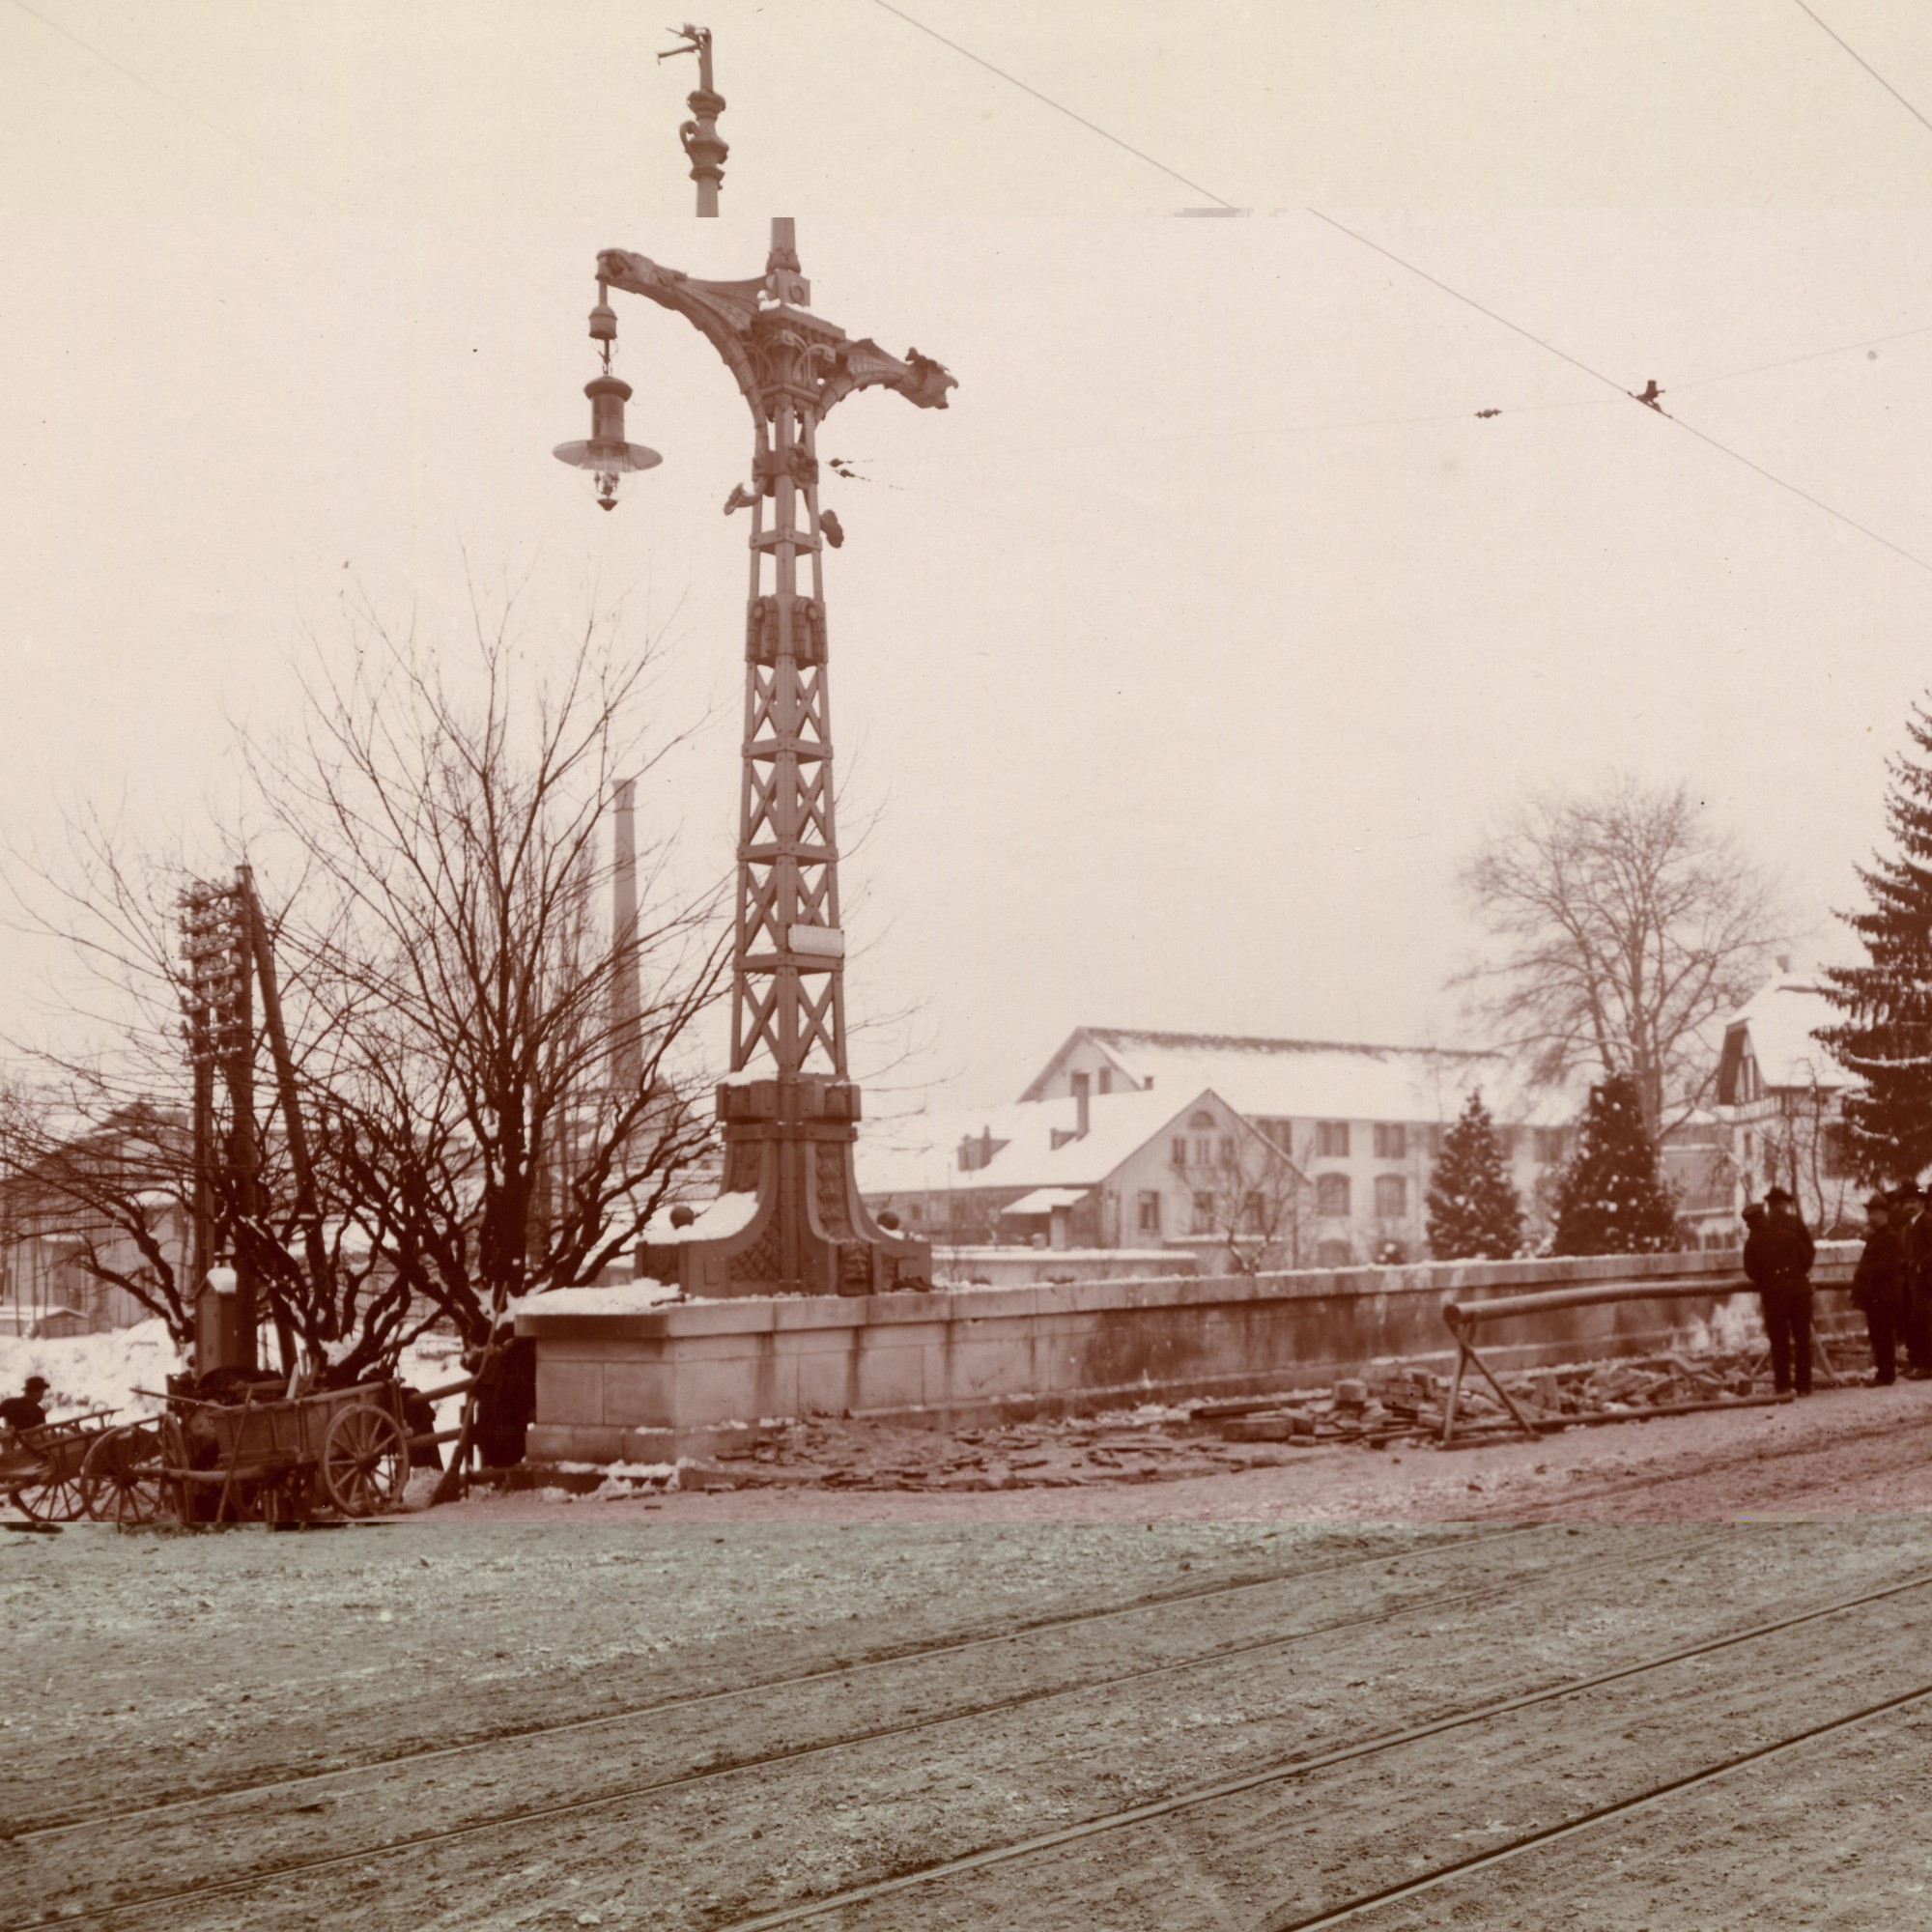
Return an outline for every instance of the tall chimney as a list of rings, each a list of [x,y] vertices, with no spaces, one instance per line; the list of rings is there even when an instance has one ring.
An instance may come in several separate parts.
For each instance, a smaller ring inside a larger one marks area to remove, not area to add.
[[[635,779],[618,781],[614,799],[613,875],[613,964],[611,999],[611,1073],[613,1088],[626,1093],[635,1092],[642,1077],[637,867],[635,834]]]
[[[1071,1075],[1072,1090],[1076,1104],[1075,1138],[1084,1138],[1090,1130],[1090,1075],[1084,1071],[1077,1071]]]

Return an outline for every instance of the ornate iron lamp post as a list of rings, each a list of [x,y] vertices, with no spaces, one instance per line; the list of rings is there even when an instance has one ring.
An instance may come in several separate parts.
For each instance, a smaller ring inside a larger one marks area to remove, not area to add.
[[[831,407],[864,387],[889,387],[922,408],[945,408],[953,378],[915,350],[901,359],[810,313],[790,218],[775,218],[765,275],[735,282],[699,281],[626,250],[607,251],[598,258],[599,285],[638,294],[685,318],[718,350],[749,404],[755,428],[751,486],[734,488],[725,510],[752,509],[729,1074],[717,1091],[725,1145],[724,1192],[669,1239],[647,1241],[639,1258],[645,1271],[698,1294],[874,1293],[929,1279],[929,1245],[875,1224],[861,1203],[852,1162],[861,1094],[848,1075],[823,564],[826,538],[818,502],[817,429]]]

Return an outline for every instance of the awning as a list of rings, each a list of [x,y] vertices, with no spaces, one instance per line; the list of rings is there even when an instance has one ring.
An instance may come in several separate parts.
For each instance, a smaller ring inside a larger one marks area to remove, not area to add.
[[[1092,1189],[1065,1187],[1044,1187],[1036,1189],[1000,1210],[1001,1215],[1029,1216],[1046,1214],[1058,1208],[1070,1208],[1086,1198]]]

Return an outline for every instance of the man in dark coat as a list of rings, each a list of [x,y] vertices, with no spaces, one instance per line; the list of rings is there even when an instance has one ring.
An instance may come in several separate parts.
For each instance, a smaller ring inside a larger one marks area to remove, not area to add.
[[[17,1432],[45,1426],[47,1418],[43,1399],[50,1386],[45,1378],[36,1375],[26,1378],[21,1396],[0,1401],[0,1424]]]
[[[1867,1236],[1854,1277],[1851,1293],[1852,1303],[1863,1312],[1874,1364],[1872,1385],[1890,1385],[1896,1378],[1895,1344],[1906,1311],[1906,1256],[1896,1228],[1891,1225],[1891,1202],[1883,1194],[1874,1194],[1866,1201]]]
[[[1779,1394],[1793,1389],[1801,1397],[1811,1393],[1811,1285],[1808,1277],[1814,1255],[1813,1239],[1798,1215],[1794,1197],[1782,1187],[1775,1187],[1766,1195],[1766,1215],[1750,1232],[1744,1249],[1744,1270],[1759,1293],[1771,1348],[1775,1388]]]
[[[1898,1237],[1904,1259],[1906,1306],[1903,1334],[1909,1358],[1908,1378],[1932,1379],[1932,1218],[1916,1181],[1908,1181],[1893,1190],[1890,1225]]]

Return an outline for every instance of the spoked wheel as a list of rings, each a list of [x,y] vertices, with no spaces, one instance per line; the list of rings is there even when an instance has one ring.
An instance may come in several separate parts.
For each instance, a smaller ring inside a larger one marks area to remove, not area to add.
[[[408,1441],[391,1416],[384,1408],[362,1406],[340,1409],[329,1425],[324,1442],[320,1468],[325,1490],[336,1508],[347,1518],[369,1517],[396,1504],[403,1492],[409,1476]]]
[[[10,1501],[32,1520],[40,1522],[65,1522],[78,1520],[85,1513],[78,1471],[64,1470],[59,1464],[50,1464],[43,1475],[14,1487],[10,1492]]]
[[[165,1475],[161,1433],[158,1423],[153,1421],[120,1426],[101,1435],[89,1449],[79,1475],[81,1501],[87,1515],[96,1520],[147,1525],[173,1511],[171,1488]]]

